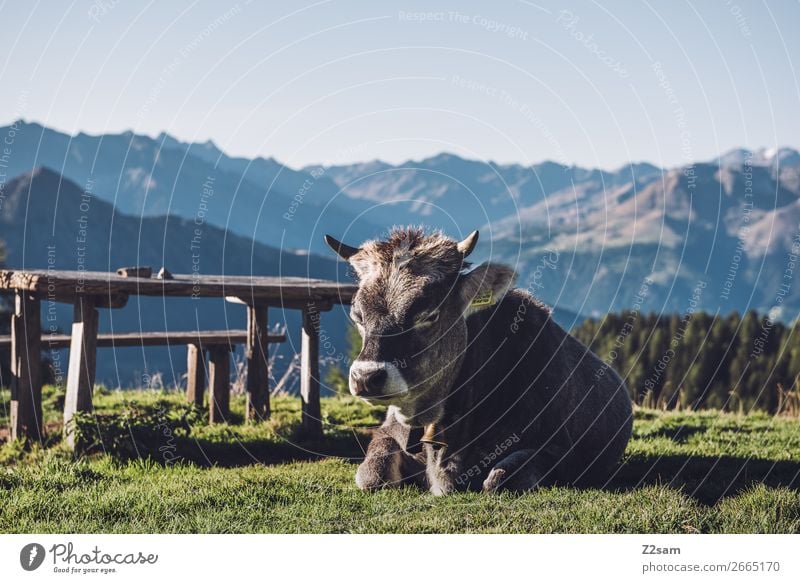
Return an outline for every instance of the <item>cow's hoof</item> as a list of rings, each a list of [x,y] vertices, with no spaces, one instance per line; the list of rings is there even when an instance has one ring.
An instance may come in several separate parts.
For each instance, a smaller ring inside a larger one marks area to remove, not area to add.
[[[429,490],[433,495],[438,497],[447,495],[453,492],[451,488],[442,487],[441,485],[434,485],[436,486],[431,486]]]
[[[495,493],[499,491],[505,479],[506,474],[506,470],[499,468],[493,468],[490,472],[486,479],[483,481],[483,493]]]
[[[355,481],[358,488],[363,491],[368,492],[376,491],[384,488],[387,486],[386,482],[375,475],[371,475],[369,472],[360,470],[356,472]]]

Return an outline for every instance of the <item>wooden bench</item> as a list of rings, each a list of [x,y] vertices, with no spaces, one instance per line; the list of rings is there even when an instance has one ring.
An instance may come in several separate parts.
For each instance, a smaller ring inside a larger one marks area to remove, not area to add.
[[[223,422],[229,415],[230,391],[230,354],[238,344],[246,344],[248,336],[247,330],[222,331],[184,331],[125,333],[105,333],[97,335],[97,347],[111,348],[184,345],[187,349],[187,383],[186,396],[189,401],[202,408],[204,404],[204,387],[208,378],[209,396],[209,423]],[[60,334],[43,334],[40,341],[42,349],[69,349],[72,339],[70,335]],[[283,343],[286,339],[284,334],[267,334],[266,343]],[[0,348],[10,348],[12,344],[12,336],[0,336]]]
[[[92,411],[92,389],[94,385],[99,316],[98,309],[124,309],[131,295],[165,298],[234,298],[247,312],[247,337],[245,351],[247,366],[246,390],[247,396],[246,419],[255,423],[270,418],[268,360],[268,308],[298,310],[302,312],[300,378],[301,428],[305,436],[319,439],[323,434],[323,422],[320,407],[320,316],[337,305],[349,304],[357,291],[357,286],[329,280],[284,276],[174,274],[170,277],[140,277],[148,271],[138,267],[121,275],[115,272],[71,271],[44,269],[0,269],[0,290],[10,290],[14,295],[14,308],[11,325],[12,347],[10,426],[12,437],[39,442],[43,439],[41,396],[41,301],[65,303],[73,306],[69,365],[64,410],[64,427],[68,428],[75,411]],[[207,371],[211,379],[222,378],[223,367],[231,365],[218,354],[216,365],[211,357]],[[73,446],[72,434],[65,430],[66,444]]]

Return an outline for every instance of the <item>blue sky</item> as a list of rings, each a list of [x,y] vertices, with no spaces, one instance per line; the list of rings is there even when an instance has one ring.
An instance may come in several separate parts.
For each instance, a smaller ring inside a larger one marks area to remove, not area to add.
[[[185,141],[213,140],[231,155],[272,156],[294,167],[320,162],[341,163],[378,158],[398,162],[450,151],[469,158],[528,164],[546,159],[612,169],[630,161],[647,160],[667,167],[710,158],[733,147],[800,146],[800,35],[796,34],[800,5],[798,1],[630,2],[339,2],[294,3],[148,2],[99,0],[72,2],[3,2],[0,7],[4,31],[0,38],[0,123],[21,117],[70,132],[107,133],[131,129],[154,136],[164,130]]]

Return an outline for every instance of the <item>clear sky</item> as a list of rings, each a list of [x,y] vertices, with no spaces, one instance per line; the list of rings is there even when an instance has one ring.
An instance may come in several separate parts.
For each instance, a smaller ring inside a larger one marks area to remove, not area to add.
[[[108,133],[131,129],[154,136],[164,130],[188,142],[212,139],[231,155],[272,156],[293,167],[320,162],[348,162],[380,158],[394,163],[447,151],[475,159],[528,163],[549,159],[586,166],[614,168],[634,159],[668,166],[711,158],[733,147],[800,146],[800,1],[755,2],[750,0],[610,2],[342,2],[136,2],[128,0],[72,1],[0,3],[0,123],[23,117],[67,132]]]

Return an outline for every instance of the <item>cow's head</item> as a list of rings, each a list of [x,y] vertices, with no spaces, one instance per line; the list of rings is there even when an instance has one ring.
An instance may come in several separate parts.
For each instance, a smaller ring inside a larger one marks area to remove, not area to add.
[[[349,378],[349,391],[370,403],[394,404],[410,424],[421,425],[437,421],[443,400],[447,396],[460,368],[467,343],[466,318],[474,311],[490,305],[500,299],[513,283],[516,274],[508,267],[487,263],[467,272],[469,265],[465,260],[477,244],[478,232],[473,232],[459,243],[439,233],[428,234],[417,228],[395,228],[385,240],[369,241],[357,249],[326,235],[326,242],[353,267],[360,285],[352,303],[351,316],[362,338],[362,350],[351,366]]]

